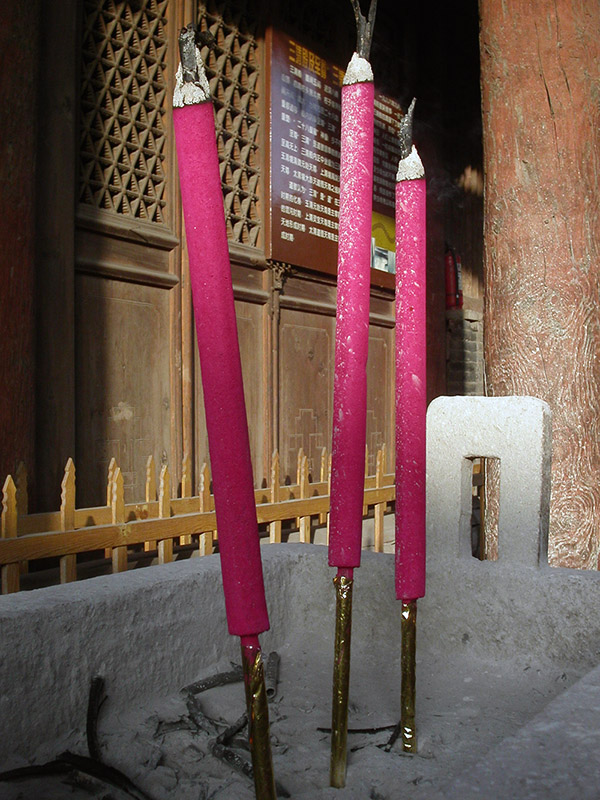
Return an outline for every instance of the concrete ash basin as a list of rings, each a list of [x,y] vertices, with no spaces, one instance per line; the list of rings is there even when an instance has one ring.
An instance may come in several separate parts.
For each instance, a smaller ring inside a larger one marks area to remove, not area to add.
[[[427,597],[418,602],[417,714],[419,753],[413,757],[381,749],[399,715],[399,605],[393,597],[393,555],[366,553],[355,582],[350,728],[372,731],[350,734],[346,789],[328,788],[329,734],[331,690],[334,594],[325,546],[281,544],[262,548],[272,630],[261,638],[265,653],[275,650],[282,656],[278,692],[270,708],[274,761],[277,778],[293,798],[511,798],[597,798],[594,764],[600,741],[600,657],[600,576],[596,573],[478,561],[470,557],[429,550]],[[236,683],[198,695],[202,710],[218,726],[200,730],[191,725],[181,688],[239,662],[237,640],[227,635],[218,555],[0,598],[0,769],[47,762],[66,750],[87,755],[85,729],[90,678],[103,675],[107,697],[97,724],[103,761],[119,768],[155,800],[253,798],[251,782],[209,753],[214,736],[243,713],[243,685]],[[65,777],[54,776],[0,784],[0,798],[104,798],[108,788],[92,781],[65,785]]]

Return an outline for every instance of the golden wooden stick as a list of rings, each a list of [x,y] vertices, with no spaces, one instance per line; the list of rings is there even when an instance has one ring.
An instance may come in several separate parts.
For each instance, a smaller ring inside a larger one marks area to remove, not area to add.
[[[330,786],[337,788],[345,787],[347,749],[348,709],[350,666],[352,609],[352,597],[353,579],[339,574],[333,580],[336,591],[336,620],[334,654],[331,755],[330,768]]]
[[[257,642],[245,642],[245,638],[254,639],[254,637],[243,637],[241,646],[242,652],[242,663],[244,678],[248,716],[249,742],[252,761],[256,800],[276,800],[276,792],[271,753],[268,706],[262,656],[260,647]]]
[[[401,719],[402,749],[407,752],[417,753],[417,742],[415,718],[416,670],[416,630],[417,602],[415,600],[408,602],[402,602],[401,631],[402,640],[401,645]]]
[[[402,749],[406,752],[417,753],[417,741],[415,719],[416,655],[416,629],[417,601],[402,602],[401,625],[401,716],[399,721],[384,749],[389,752],[400,734],[402,741]]]

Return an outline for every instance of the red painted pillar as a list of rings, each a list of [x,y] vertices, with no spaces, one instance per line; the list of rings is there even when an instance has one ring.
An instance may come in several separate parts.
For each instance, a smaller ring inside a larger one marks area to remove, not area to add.
[[[575,567],[597,568],[600,545],[600,204],[600,105],[597,100],[600,83],[600,3],[575,0],[514,0],[510,3],[480,0],[485,189],[485,359],[490,395],[532,395],[547,400],[553,411],[553,457],[550,523],[550,562]]]

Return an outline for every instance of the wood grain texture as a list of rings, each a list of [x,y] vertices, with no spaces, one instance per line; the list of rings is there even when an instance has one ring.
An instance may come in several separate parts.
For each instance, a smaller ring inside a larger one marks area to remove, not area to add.
[[[579,0],[516,0],[512,3],[480,0],[484,144],[486,182],[485,205],[485,348],[489,394],[498,395],[533,395],[548,401],[553,411],[553,458],[549,553],[550,563],[582,568],[597,568],[600,545],[600,364],[597,357],[600,350],[600,223],[598,186],[600,167],[598,87],[600,83],[600,5]]]

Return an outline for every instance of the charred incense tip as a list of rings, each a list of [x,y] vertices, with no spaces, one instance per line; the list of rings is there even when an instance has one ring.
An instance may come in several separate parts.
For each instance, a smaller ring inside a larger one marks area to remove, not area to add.
[[[199,82],[199,78],[196,57],[196,30],[194,25],[190,23],[179,32],[179,47],[182,70],[182,77],[184,82]]]
[[[351,0],[355,16],[357,31],[357,43],[356,52],[362,58],[369,60],[377,4],[377,0],[371,0],[367,19],[362,13],[359,0]]]
[[[176,75],[176,83],[173,98],[173,107],[179,107],[206,102],[210,96],[210,89],[198,47],[196,43],[197,33],[195,26],[191,23],[180,31],[179,38],[179,46],[181,62]]]
[[[407,111],[400,123],[399,135],[400,145],[400,158],[396,178],[396,182],[421,179],[425,177],[425,172],[422,162],[416,149],[412,142],[413,121],[416,98],[413,98]]]
[[[400,159],[402,160],[408,157],[412,150],[412,143],[413,121],[416,98],[413,98],[406,113],[402,118],[400,122],[399,138],[400,140]]]

